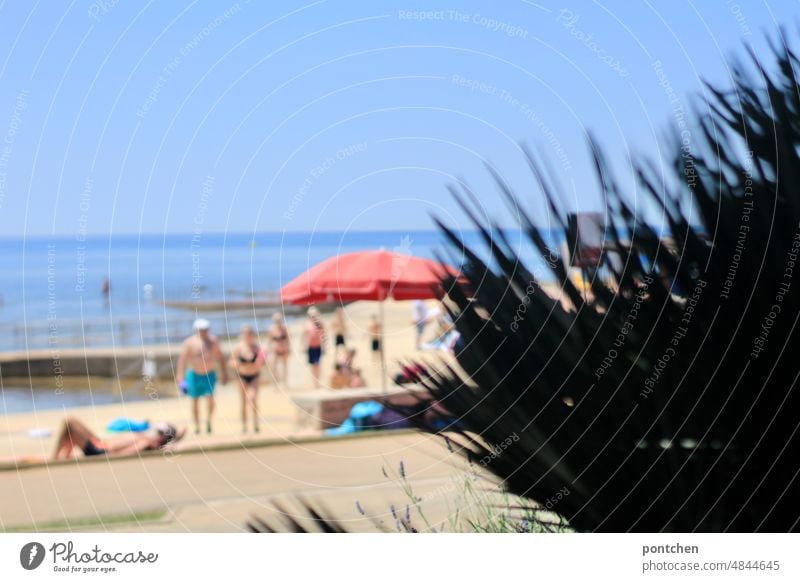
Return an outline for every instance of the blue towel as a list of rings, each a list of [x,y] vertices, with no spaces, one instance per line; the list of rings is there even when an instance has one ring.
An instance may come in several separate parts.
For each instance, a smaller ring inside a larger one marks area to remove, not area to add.
[[[150,423],[146,420],[139,420],[141,421],[125,418],[117,418],[109,423],[107,426],[107,430],[111,432],[144,432],[150,428]]]
[[[324,430],[326,435],[337,435],[354,433],[363,430],[364,425],[368,423],[369,419],[383,411],[384,407],[379,402],[373,401],[366,401],[353,404],[348,417],[339,427]]]

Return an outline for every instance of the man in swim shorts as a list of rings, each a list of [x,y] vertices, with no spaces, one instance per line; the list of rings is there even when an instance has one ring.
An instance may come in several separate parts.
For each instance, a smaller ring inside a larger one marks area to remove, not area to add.
[[[218,339],[210,333],[210,321],[201,318],[194,322],[195,334],[185,340],[179,361],[176,379],[178,383],[192,400],[192,410],[195,427],[195,435],[200,433],[199,402],[200,398],[207,398],[207,413],[206,428],[208,433],[212,433],[212,418],[215,406],[214,394],[217,378],[215,368],[218,364],[223,385],[228,383],[229,379],[225,358]]]

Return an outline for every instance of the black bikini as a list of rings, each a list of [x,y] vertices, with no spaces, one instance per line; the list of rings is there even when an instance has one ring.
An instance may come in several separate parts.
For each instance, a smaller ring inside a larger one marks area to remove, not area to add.
[[[240,377],[245,384],[252,384],[260,375],[260,373],[252,374],[247,375],[239,373]],[[254,350],[253,353],[252,359],[248,358],[243,358],[242,356],[238,356],[239,363],[255,363],[257,360],[259,355],[258,350]]]
[[[87,440],[83,448],[84,455],[88,457],[89,456],[96,456],[103,455],[107,454],[107,450],[99,447],[91,440]]]

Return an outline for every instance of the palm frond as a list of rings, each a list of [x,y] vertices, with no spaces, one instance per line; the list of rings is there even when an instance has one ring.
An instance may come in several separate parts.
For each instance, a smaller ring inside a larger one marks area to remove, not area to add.
[[[794,502],[800,492],[800,397],[795,389],[800,363],[792,353],[800,304],[800,271],[795,263],[800,247],[800,93],[795,74],[796,56],[786,48],[777,54],[777,72],[770,75],[755,61],[756,78],[738,66],[732,94],[713,90],[712,115],[699,120],[697,131],[675,138],[682,142],[666,180],[645,166],[638,173],[644,192],[661,206],[669,229],[669,240],[633,214],[600,155],[596,155],[597,177],[606,201],[607,233],[621,261],[591,283],[591,300],[585,302],[561,263],[550,263],[552,274],[569,301],[567,308],[543,292],[526,260],[495,244],[491,269],[476,250],[467,254],[466,273],[476,284],[472,295],[453,293],[457,328],[464,338],[457,358],[477,386],[467,387],[454,376],[428,379],[430,392],[468,428],[470,455],[492,458],[486,467],[504,480],[512,494],[543,501],[565,486],[570,492],[556,508],[576,529],[593,531],[796,531],[800,514]],[[531,217],[523,215],[526,232],[544,258],[551,252]],[[549,185],[536,159],[530,159],[532,169],[555,211],[560,194]],[[513,433],[520,439],[499,454],[491,453]]]
[[[674,136],[675,158],[664,176],[644,160],[636,170],[643,191],[661,210],[669,237],[638,217],[592,141],[600,192],[604,201],[609,250],[619,258],[607,264],[605,277],[592,279],[589,293],[574,284],[562,260],[546,260],[563,302],[546,293],[529,257],[517,256],[496,226],[474,219],[489,253],[465,247],[447,225],[440,225],[454,247],[466,257],[463,271],[470,282],[469,288],[444,280],[462,340],[456,356],[470,382],[455,370],[419,379],[459,421],[449,434],[466,456],[500,477],[512,494],[542,503],[564,490],[554,509],[573,528],[584,531],[797,531],[800,513],[795,501],[800,495],[800,396],[796,387],[800,361],[793,353],[800,307],[800,93],[796,72],[799,60],[787,47],[775,48],[777,67],[769,74],[752,54],[750,67],[735,63],[733,92],[708,87],[712,100],[685,133]],[[565,200],[543,163],[528,152],[531,170],[567,240],[575,240],[560,201]],[[521,227],[541,256],[552,259],[553,250],[531,216],[521,212]],[[321,530],[338,528],[312,509],[310,516]],[[518,212],[520,200],[498,179],[508,203]],[[305,526],[292,519],[288,527],[296,532]],[[470,197],[459,197],[470,214]]]

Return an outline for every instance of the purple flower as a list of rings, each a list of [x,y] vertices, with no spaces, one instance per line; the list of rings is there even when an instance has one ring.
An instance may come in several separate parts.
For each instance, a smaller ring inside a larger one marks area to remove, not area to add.
[[[356,507],[359,512],[361,515],[365,515],[365,512],[359,501],[356,501]]]
[[[391,513],[394,519],[398,520],[399,519],[397,514],[396,509],[394,505],[391,505],[390,507]]]

